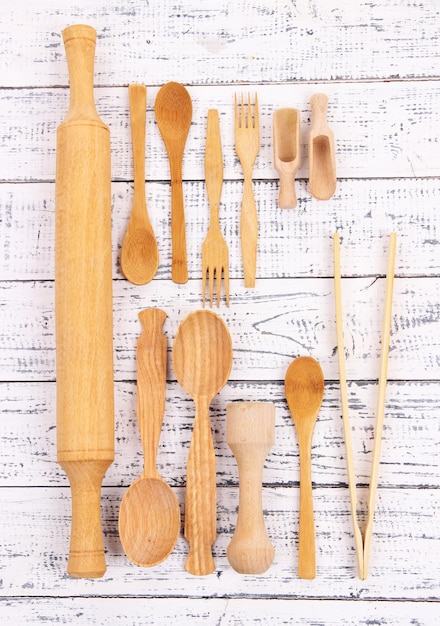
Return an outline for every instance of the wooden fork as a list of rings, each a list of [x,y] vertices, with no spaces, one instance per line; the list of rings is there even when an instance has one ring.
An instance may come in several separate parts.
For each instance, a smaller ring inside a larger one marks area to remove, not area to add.
[[[205,175],[206,187],[210,209],[210,223],[208,232],[202,247],[202,298],[204,307],[206,291],[206,277],[209,276],[210,305],[212,309],[214,285],[214,277],[216,277],[217,295],[217,306],[220,307],[221,285],[222,272],[224,277],[226,303],[229,307],[229,290],[228,247],[222,234],[219,221],[219,209],[223,179],[223,170],[222,151],[218,112],[215,108],[208,110],[206,147],[205,156]]]
[[[242,95],[240,105],[235,94],[234,98],[235,118],[235,148],[243,169],[244,179],[244,185],[240,225],[245,287],[255,287],[258,226],[257,210],[252,185],[252,172],[260,146],[258,102],[257,94],[255,94],[254,111],[253,116],[250,95],[248,93],[247,108]]]

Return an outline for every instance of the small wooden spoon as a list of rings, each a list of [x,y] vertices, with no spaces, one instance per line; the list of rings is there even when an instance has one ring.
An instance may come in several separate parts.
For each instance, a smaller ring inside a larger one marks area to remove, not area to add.
[[[177,331],[173,347],[173,364],[177,380],[183,388],[194,400],[196,409],[192,436],[187,463],[186,503],[185,508],[185,536],[191,546],[184,569],[195,575],[207,575],[215,570],[211,547],[216,537],[216,477],[215,456],[210,423],[209,406],[213,398],[227,382],[232,365],[232,342],[227,326],[216,313],[206,310],[199,310],[188,315],[182,322]]]
[[[121,268],[124,275],[130,282],[141,286],[151,281],[157,271],[159,259],[157,243],[147,210],[145,191],[145,143],[146,121],[146,86],[132,83],[129,87],[129,95],[134,165],[134,195],[131,215],[121,250]]]
[[[166,559],[174,548],[180,532],[180,508],[175,494],[158,472],[156,466],[156,459],[165,405],[167,342],[162,330],[166,315],[162,310],[152,308],[141,311],[139,315],[143,330],[138,340],[137,353],[138,417],[145,464],[142,476],[133,483],[123,497],[119,514],[119,533],[124,550],[129,559],[138,565],[147,567],[155,565]]]
[[[160,89],[157,95],[155,103],[155,114],[157,123],[167,150],[170,166],[171,188],[171,225],[172,247],[172,280],[177,283],[186,283],[188,279],[184,206],[182,183],[182,163],[184,149],[192,118],[192,102],[189,94],[183,85],[176,82],[169,82]]]
[[[279,175],[280,182],[280,186],[278,206],[281,208],[293,208],[297,206],[297,200],[294,183],[296,173],[300,165],[300,113],[298,109],[290,108],[283,108],[275,111],[273,118],[274,160],[274,165]]]
[[[318,362],[311,357],[305,356],[296,358],[290,365],[285,376],[285,392],[289,408],[296,428],[300,453],[300,511],[298,573],[300,578],[307,579],[313,579],[316,575],[315,537],[311,470],[311,452],[313,431],[324,393],[324,378],[322,370]]]
[[[311,97],[312,121],[312,126],[309,135],[308,153],[309,155],[309,185],[311,194],[316,198],[322,200],[327,200],[334,194],[336,187],[335,141],[333,132],[330,128],[327,122],[327,111],[328,99],[325,94],[316,94]]]

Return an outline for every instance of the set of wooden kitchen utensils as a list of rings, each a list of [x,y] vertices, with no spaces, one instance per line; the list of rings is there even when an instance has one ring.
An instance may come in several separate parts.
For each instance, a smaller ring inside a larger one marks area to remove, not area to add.
[[[58,461],[69,478],[72,497],[72,522],[67,573],[77,577],[100,577],[106,570],[100,512],[100,491],[104,474],[114,458],[114,438],[110,136],[95,107],[93,89],[96,31],[88,25],[73,25],[62,31],[69,72],[71,98],[66,117],[57,129],[55,310],[56,314],[57,440]],[[206,575],[216,570],[211,551],[216,535],[216,468],[209,413],[210,403],[227,382],[232,366],[232,340],[225,322],[214,312],[202,309],[189,314],[180,324],[172,348],[173,367],[179,384],[194,400],[195,416],[187,463],[184,533],[190,548],[184,568],[194,575]],[[139,312],[142,329],[137,346],[137,414],[144,456],[144,471],[126,492],[120,506],[119,531],[125,554],[139,566],[154,566],[169,556],[180,534],[180,509],[175,495],[156,469],[156,458],[165,406],[167,341],[162,329],[167,314],[156,307]],[[274,548],[266,532],[262,504],[262,475],[264,463],[275,439],[275,406],[270,402],[231,402],[226,408],[226,439],[236,459],[239,473],[239,506],[236,527],[227,551],[230,564],[239,573],[262,574],[273,562]],[[324,378],[320,365],[310,355],[294,358],[285,375],[285,394],[298,436],[300,455],[300,496],[298,576],[309,579],[316,575],[311,469],[312,434],[324,394]],[[354,530],[360,577],[366,578],[374,510],[385,400],[396,238],[391,235],[367,527],[363,537],[356,520],[356,487],[348,412],[344,357],[339,234],[334,237],[336,316],[343,419]],[[142,85],[133,85],[129,88],[134,160],[134,196],[132,212],[121,253],[121,268],[126,278],[138,285],[152,280],[158,268],[157,244],[146,209],[144,164],[146,92]],[[184,86],[170,82],[158,92],[154,113],[169,156],[171,185],[172,279],[180,284],[188,280],[182,186],[182,155],[191,119],[191,100]],[[214,276],[217,280],[217,304],[220,300],[220,280],[223,275],[229,304],[228,249],[220,230],[218,217],[223,174],[218,112],[210,109],[208,116],[205,169],[211,224],[202,248],[203,300],[207,281],[212,305]],[[258,227],[256,206],[252,188],[252,170],[259,147],[258,101],[235,101],[236,150],[243,168],[244,181],[241,232],[245,286],[254,287]],[[309,136],[310,191],[317,197],[328,198],[334,193],[336,181],[333,136],[325,120],[326,98],[319,94],[311,104],[317,121]],[[294,177],[299,165],[299,117],[296,109],[281,109],[274,114],[274,162],[280,176],[280,207],[295,206]]]

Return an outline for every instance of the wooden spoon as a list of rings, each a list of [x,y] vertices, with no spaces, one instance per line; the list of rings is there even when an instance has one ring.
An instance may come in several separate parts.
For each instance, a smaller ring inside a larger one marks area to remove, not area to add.
[[[125,494],[121,504],[119,515],[119,533],[124,550],[129,559],[138,565],[148,567],[158,564],[168,557],[175,545],[180,531],[180,508],[175,494],[158,472],[156,466],[156,459],[165,405],[167,342],[162,330],[166,315],[162,310],[152,308],[141,311],[139,315],[143,330],[138,340],[137,353],[138,418],[144,457],[144,470],[142,476],[133,483]]]
[[[169,82],[160,89],[157,95],[155,103],[155,115],[168,155],[170,166],[171,188],[171,225],[172,247],[172,280],[177,283],[186,283],[188,279],[184,206],[182,183],[182,164],[184,148],[192,119],[192,102],[188,92],[183,85],[176,82]]]
[[[275,440],[275,405],[270,402],[257,402],[236,402],[228,404],[226,424],[227,442],[236,459],[239,473],[239,507],[235,531],[227,550],[227,556],[230,563],[237,572],[245,574],[262,574],[270,567],[274,558],[274,548],[268,536],[265,525],[262,504],[262,478],[265,459]]]
[[[296,428],[300,453],[300,509],[298,573],[300,578],[313,579],[316,575],[315,537],[312,488],[311,469],[311,451],[313,430],[322,401],[324,392],[324,378],[322,370],[317,361],[311,357],[306,356],[296,358],[290,365],[287,371],[285,379],[285,392],[289,408]]]
[[[312,126],[309,135],[309,143],[308,147],[309,161],[309,184],[311,194],[316,198],[322,200],[327,200],[334,194],[336,187],[336,173],[334,135],[327,122],[327,109],[328,99],[325,94],[316,94],[311,97],[312,121]]]
[[[280,208],[293,208],[297,206],[297,199],[294,184],[295,176],[300,164],[300,113],[298,109],[290,108],[283,108],[275,111],[273,118],[274,160],[275,167],[279,175],[280,183],[279,199],[278,204]]]
[[[181,324],[176,334],[173,349],[173,364],[177,380],[183,388],[194,400],[196,409],[192,438],[188,455],[185,515],[185,536],[191,546],[184,568],[189,572],[196,575],[207,575],[215,570],[211,547],[216,537],[216,478],[215,455],[210,424],[209,407],[211,401],[227,382],[232,365],[232,342],[227,326],[216,313],[206,310],[199,310],[188,315]]]
[[[129,94],[134,166],[134,195],[131,215],[121,250],[121,268],[124,275],[130,282],[141,286],[151,281],[157,271],[159,259],[157,243],[153,229],[148,215],[145,194],[145,143],[146,121],[146,86],[132,83],[129,87]]]

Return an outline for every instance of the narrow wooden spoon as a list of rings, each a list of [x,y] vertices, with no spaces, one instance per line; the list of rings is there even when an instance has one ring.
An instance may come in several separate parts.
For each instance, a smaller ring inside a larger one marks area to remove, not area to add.
[[[131,215],[122,246],[121,255],[121,268],[124,275],[130,282],[141,286],[151,281],[157,271],[159,259],[157,243],[147,210],[145,191],[145,143],[146,121],[146,86],[132,83],[129,87],[129,94],[134,166],[134,195]]]
[[[187,463],[186,503],[185,508],[185,536],[191,546],[185,565],[187,571],[196,575],[207,575],[215,570],[211,547],[216,537],[216,475],[215,456],[210,423],[209,406],[213,398],[227,382],[232,365],[232,342],[227,326],[216,313],[206,310],[199,310],[188,315],[182,322],[176,334],[173,349],[173,364],[177,380],[183,388],[194,400],[196,409],[192,436]]]
[[[316,94],[311,97],[312,120],[312,124],[309,136],[308,148],[309,164],[309,185],[311,194],[316,198],[322,200],[327,200],[333,195],[336,189],[336,173],[334,135],[327,122],[327,111],[328,99],[325,94]]]
[[[279,199],[278,204],[280,208],[293,208],[297,206],[297,200],[294,183],[296,173],[300,165],[300,113],[298,109],[290,108],[283,108],[275,111],[273,119],[274,161],[274,165],[279,175],[280,182]]]
[[[311,452],[313,431],[324,393],[324,378],[322,370],[318,362],[311,357],[306,356],[297,358],[290,364],[285,377],[285,391],[288,404],[296,428],[300,453],[300,507],[299,540],[298,573],[300,578],[307,579],[314,579],[316,574],[315,537],[313,503],[311,469]]]
[[[162,310],[152,308],[141,311],[139,315],[143,330],[138,340],[137,357],[138,418],[144,457],[144,470],[142,476],[133,483],[123,497],[119,514],[119,533],[124,550],[129,559],[138,565],[148,567],[158,564],[168,557],[175,545],[180,531],[180,508],[175,494],[158,472],[156,466],[156,459],[165,405],[167,342],[162,330],[166,315]]]
[[[170,166],[171,188],[171,226],[172,248],[172,280],[177,283],[186,283],[188,279],[186,241],[183,191],[182,184],[182,163],[184,149],[192,118],[192,102],[189,94],[183,85],[176,82],[169,82],[159,89],[155,103],[155,114],[157,123],[168,154]]]

